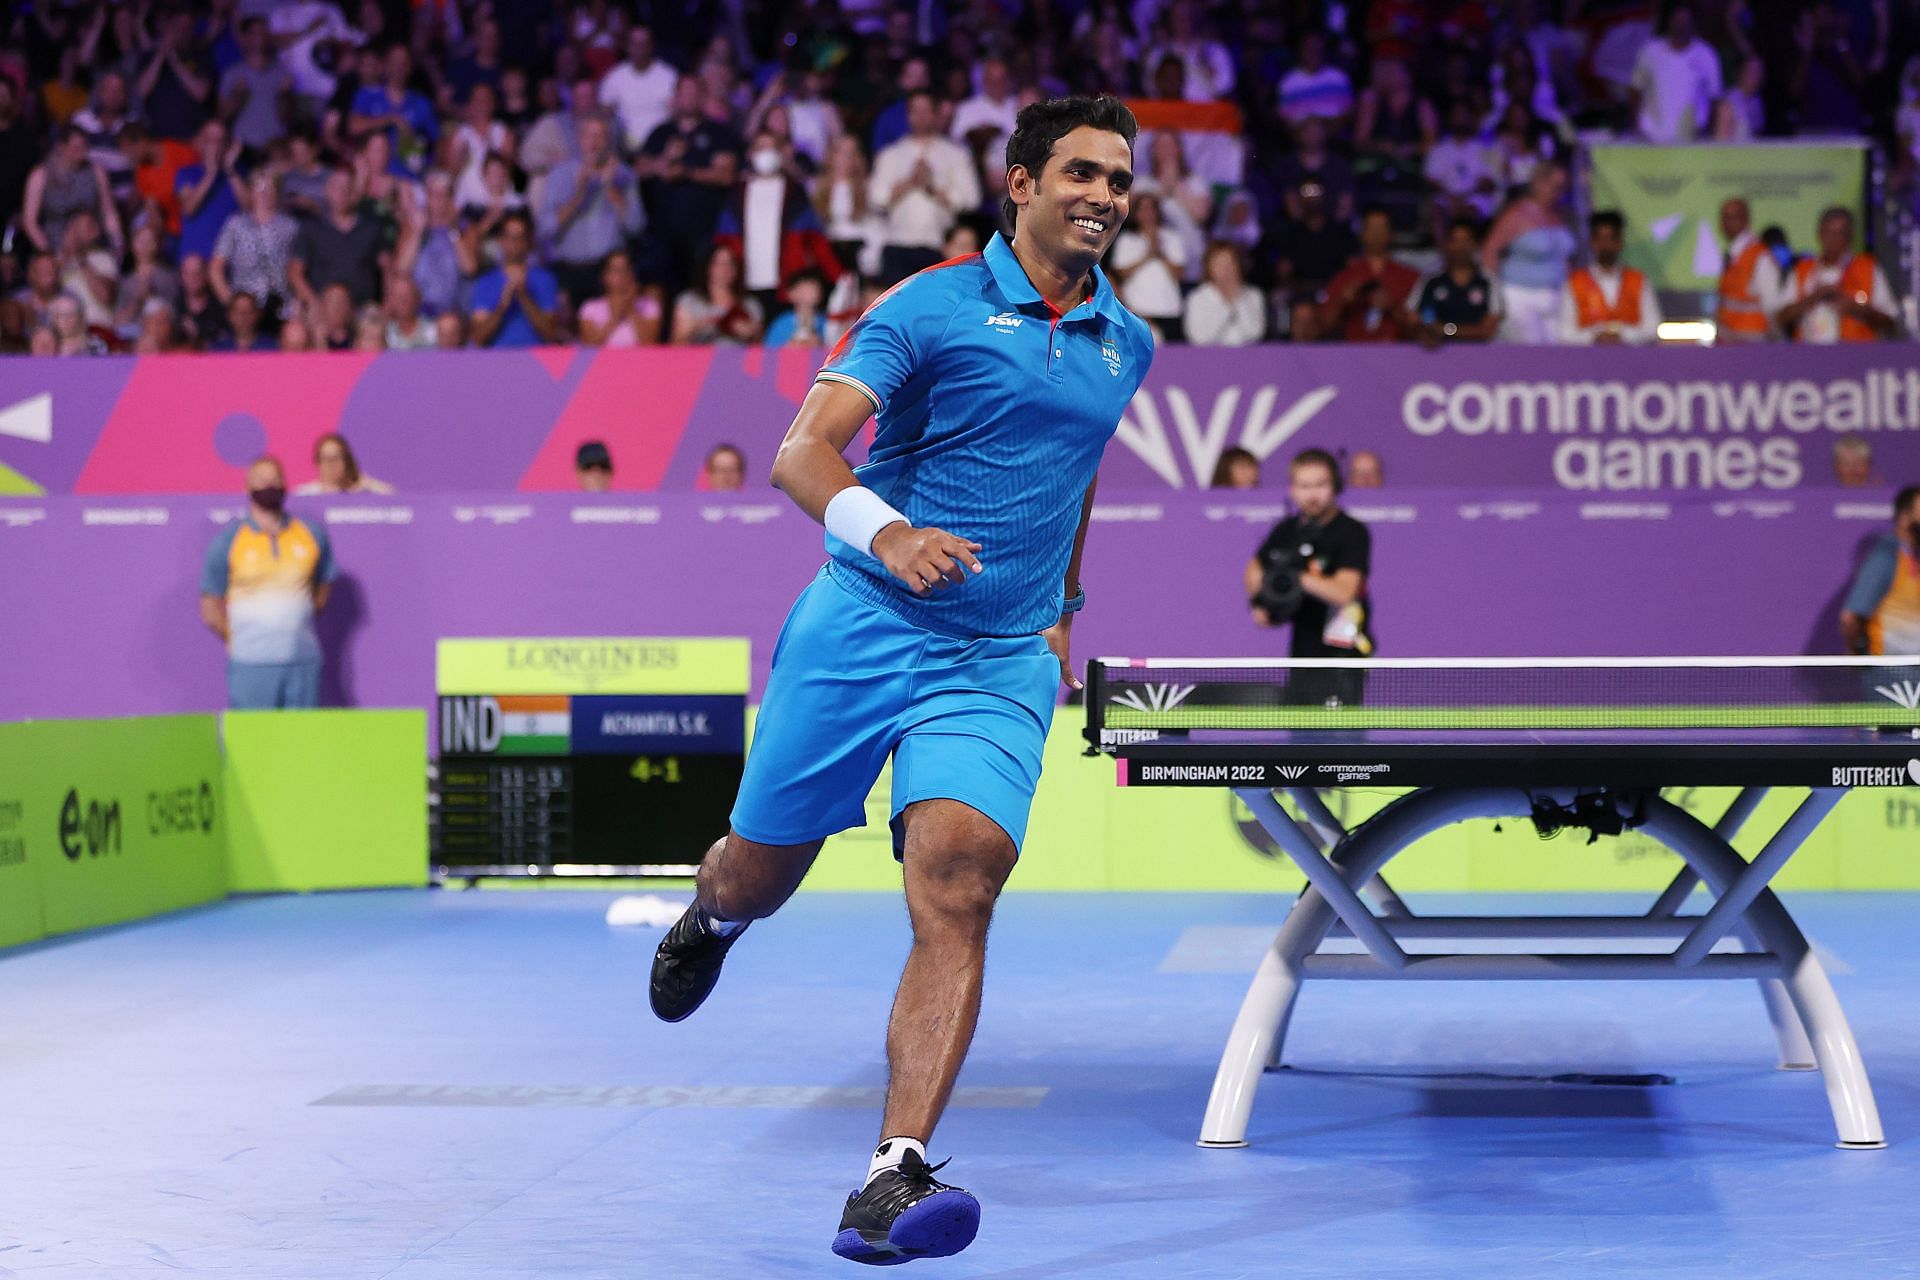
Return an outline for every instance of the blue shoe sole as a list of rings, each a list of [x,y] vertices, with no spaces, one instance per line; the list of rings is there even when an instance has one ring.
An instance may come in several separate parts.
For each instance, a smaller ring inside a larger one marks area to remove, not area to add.
[[[980,1205],[972,1195],[962,1191],[944,1191],[935,1193],[904,1211],[892,1224],[885,1241],[872,1241],[855,1228],[841,1231],[832,1244],[833,1252],[844,1258],[870,1265],[895,1265],[920,1258],[950,1256],[964,1250],[976,1236],[980,1219]]]

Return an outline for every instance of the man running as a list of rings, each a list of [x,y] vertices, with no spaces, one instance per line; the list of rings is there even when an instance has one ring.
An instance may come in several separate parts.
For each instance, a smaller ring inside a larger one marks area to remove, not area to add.
[[[751,921],[772,915],[797,888],[827,836],[864,823],[864,799],[892,754],[892,831],[914,935],[887,1032],[889,1082],[880,1142],[861,1188],[849,1196],[833,1251],[878,1266],[961,1251],[976,1235],[980,1206],[968,1192],[937,1182],[924,1154],[975,1031],[992,906],[1019,855],[1059,680],[1078,686],[1069,661],[1070,615],[1085,603],[1078,576],[1099,459],[1154,355],[1148,326],[1123,308],[1098,266],[1128,215],[1135,118],[1116,98],[1075,98],[1032,104],[1021,112],[1006,151],[1011,242],[996,234],[985,250],[916,273],[873,304],[828,357],[774,461],[773,482],[827,529],[828,562],[791,610],[781,634],[728,834],[705,855],[694,903],[663,939],[653,965],[651,1005],[668,1022],[688,1017],[713,989],[726,953]],[[841,455],[870,415],[878,418],[869,460],[855,471]]]

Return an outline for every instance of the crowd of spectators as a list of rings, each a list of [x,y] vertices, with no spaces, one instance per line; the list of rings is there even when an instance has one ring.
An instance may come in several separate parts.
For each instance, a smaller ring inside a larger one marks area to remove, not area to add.
[[[682,344],[829,345],[880,291],[912,271],[978,247],[1000,227],[1005,142],[1022,104],[1067,92],[1110,92],[1160,108],[1137,144],[1133,215],[1106,263],[1124,302],[1169,340],[1229,346],[1268,340],[1640,342],[1659,324],[1657,295],[1619,262],[1620,220],[1570,221],[1566,167],[1578,134],[1598,130],[1669,143],[1813,132],[1877,135],[1888,145],[1895,188],[1920,188],[1920,0],[1742,0],[1654,5],[1630,0],[1000,0],[730,0],[44,0],[10,7],[0,44],[0,348],[40,354]],[[1848,340],[1897,332],[1892,296],[1870,258],[1827,254],[1825,223],[1779,230],[1756,266],[1753,228],[1726,229],[1729,271],[1741,265],[1725,331],[1743,339]]]

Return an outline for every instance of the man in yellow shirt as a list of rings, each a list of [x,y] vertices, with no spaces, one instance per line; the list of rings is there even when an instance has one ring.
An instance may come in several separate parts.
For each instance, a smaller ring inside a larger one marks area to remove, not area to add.
[[[206,556],[201,579],[201,615],[204,622],[227,645],[229,705],[237,709],[308,708],[318,705],[322,658],[314,620],[327,601],[336,570],[325,529],[287,514],[285,472],[277,459],[265,455],[252,463],[247,474],[248,512],[218,534]]]

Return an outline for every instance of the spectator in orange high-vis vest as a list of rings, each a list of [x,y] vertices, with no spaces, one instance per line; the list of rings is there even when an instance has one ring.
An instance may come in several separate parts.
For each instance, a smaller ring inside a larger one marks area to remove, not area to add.
[[[1571,271],[1563,298],[1561,326],[1562,342],[1572,345],[1615,344],[1646,344],[1655,340],[1662,316],[1656,292],[1643,273],[1620,262],[1624,244],[1624,218],[1616,211],[1599,211],[1589,219],[1591,265]]]
[[[1818,224],[1819,253],[1796,264],[1776,319],[1781,329],[1803,343],[1824,344],[1873,341],[1899,333],[1894,298],[1885,276],[1869,253],[1853,253],[1854,217],[1846,208],[1832,207],[1823,213]]]
[[[1722,203],[1719,213],[1721,230],[1726,242],[1717,290],[1716,343],[1722,345],[1764,342],[1775,336],[1771,318],[1780,309],[1780,269],[1767,245],[1752,231],[1750,206],[1746,198],[1732,197]]]

